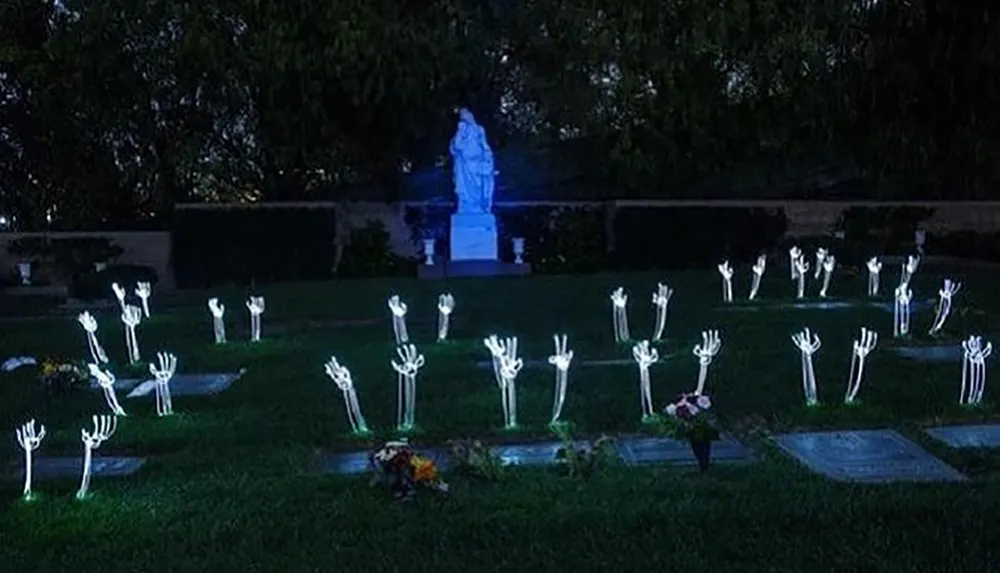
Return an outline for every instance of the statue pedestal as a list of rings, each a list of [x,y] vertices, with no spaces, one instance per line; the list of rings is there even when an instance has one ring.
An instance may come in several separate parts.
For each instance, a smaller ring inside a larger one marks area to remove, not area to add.
[[[495,215],[488,213],[454,213],[451,218],[450,247],[450,261],[498,261],[498,235]]]

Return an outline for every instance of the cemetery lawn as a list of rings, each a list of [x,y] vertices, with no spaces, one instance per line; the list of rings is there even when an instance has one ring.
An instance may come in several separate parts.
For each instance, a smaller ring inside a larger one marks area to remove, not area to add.
[[[794,301],[787,268],[774,265],[765,277],[760,310],[722,310],[720,280],[714,271],[437,282],[396,279],[266,286],[258,290],[267,300],[262,343],[248,344],[244,288],[157,296],[152,299],[154,318],[138,330],[144,359],[163,349],[179,355],[179,372],[248,372],[217,397],[174,397],[175,417],[157,419],[151,400],[121,399],[129,415],[96,454],[149,456],[140,472],[125,478],[94,477],[90,500],[73,501],[78,478],[35,484],[39,499],[22,503],[18,479],[0,481],[0,562],[2,571],[391,571],[571,571],[603,569],[715,571],[990,571],[1000,557],[1000,458],[995,451],[953,451],[925,438],[920,426],[994,419],[998,389],[987,385],[984,409],[970,411],[957,407],[960,364],[918,364],[893,355],[892,312],[866,304],[839,310],[774,309],[766,306]],[[509,470],[501,481],[481,482],[449,475],[450,494],[423,493],[411,504],[393,503],[383,491],[367,487],[367,478],[324,475],[319,470],[323,453],[368,448],[394,436],[396,381],[388,361],[395,356],[385,298],[397,293],[409,304],[408,332],[427,360],[418,380],[416,447],[473,437],[494,443],[548,439],[554,372],[547,362],[554,332],[566,332],[575,355],[564,414],[579,438],[642,432],[635,365],[585,365],[590,360],[631,359],[631,348],[613,343],[609,294],[616,285],[627,288],[632,337],[648,338],[653,318],[650,297],[658,280],[675,288],[661,360],[652,370],[653,397],[659,406],[694,385],[698,364],[690,352],[704,329],[719,328],[724,344],[710,372],[707,388],[728,431],[755,449],[757,462],[735,466],[716,465],[708,476],[668,466],[609,467],[586,482],[562,476],[555,467]],[[833,482],[811,473],[770,445],[766,434],[811,428],[895,428],[970,477],[968,483],[861,486]],[[79,431],[106,408],[98,392],[46,398],[34,369],[0,374],[0,428],[12,429],[34,417],[50,431],[37,455],[80,455]],[[1000,281],[984,271],[925,267],[914,278],[915,301],[933,297],[945,275],[966,283],[942,341],[925,337],[934,309],[913,312],[913,345],[957,344],[959,336],[978,333],[1000,344],[994,297]],[[44,319],[3,322],[0,359],[15,355],[77,359],[87,350],[73,313]],[[491,333],[519,336],[524,367],[518,380],[520,429],[503,431],[499,395],[481,340]],[[363,413],[377,434],[364,440],[351,436],[339,389],[323,374],[323,364],[332,354],[352,370]],[[815,360],[822,407],[804,408],[797,352],[788,337],[807,326],[824,340]],[[842,406],[853,340],[863,325],[880,331],[879,347],[870,357],[858,407]],[[113,361],[125,358],[122,333],[114,309],[96,310],[100,338]],[[436,296],[447,288],[457,299],[450,342],[435,345]],[[230,344],[215,347],[205,300],[216,295],[226,304]],[[834,299],[863,301],[864,275],[839,278],[830,291]],[[17,471],[20,453],[12,436],[0,442],[0,457],[8,473]],[[745,298],[747,277],[741,268],[734,283],[737,298]],[[895,286],[896,273],[886,272],[882,285]]]

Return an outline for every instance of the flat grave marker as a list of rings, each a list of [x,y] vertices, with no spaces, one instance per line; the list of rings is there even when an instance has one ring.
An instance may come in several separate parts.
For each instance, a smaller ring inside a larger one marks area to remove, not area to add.
[[[620,456],[627,465],[640,465],[652,463],[668,463],[674,465],[696,465],[697,461],[688,443],[672,439],[637,436],[620,438],[616,444]],[[752,451],[728,434],[722,434],[719,440],[713,441],[711,455],[712,462],[727,463],[745,463],[754,460]]]
[[[883,483],[899,481],[960,481],[966,479],[962,474],[893,430],[851,430],[832,432],[809,432],[778,435],[772,439],[786,452],[814,471],[834,480],[863,483]]]
[[[33,460],[33,478],[40,480],[48,480],[62,478],[78,478],[82,475],[83,463],[83,456],[50,457],[38,457]],[[146,458],[138,457],[100,456],[96,454],[92,460],[92,475],[96,477],[120,477],[130,475],[134,473],[144,466]],[[13,472],[7,476],[23,479],[24,468],[23,457],[18,463],[12,464]]]
[[[564,444],[560,441],[550,441],[525,444],[502,445],[490,448],[491,452],[498,457],[505,465],[528,466],[535,466],[552,465],[557,462],[556,455],[558,451]],[[573,445],[577,449],[590,449],[591,445],[588,441],[575,441]]]
[[[925,430],[929,435],[953,448],[1000,448],[1000,424],[985,424],[983,425],[965,425],[947,426],[926,428]]]
[[[344,475],[359,475],[373,471],[369,459],[370,451],[354,451],[350,452],[340,452],[328,454],[323,458],[322,467],[324,473],[334,473]],[[450,464],[450,456],[447,450],[440,448],[419,449],[415,450],[421,455],[431,459],[442,471],[446,470]]]
[[[169,385],[171,396],[193,396],[216,395],[226,390],[245,373],[245,369],[235,373],[185,374],[179,374],[174,376]],[[126,398],[136,398],[151,397],[155,395],[155,380],[146,380],[133,386]]]

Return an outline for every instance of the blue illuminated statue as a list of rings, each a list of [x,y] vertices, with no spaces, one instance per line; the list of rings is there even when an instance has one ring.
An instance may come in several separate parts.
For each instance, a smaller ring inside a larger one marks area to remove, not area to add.
[[[460,108],[458,126],[450,145],[450,152],[453,158],[454,181],[458,204],[457,214],[482,214],[491,212],[495,182],[495,173],[493,152],[486,138],[485,130],[476,121],[472,112],[465,108]]]

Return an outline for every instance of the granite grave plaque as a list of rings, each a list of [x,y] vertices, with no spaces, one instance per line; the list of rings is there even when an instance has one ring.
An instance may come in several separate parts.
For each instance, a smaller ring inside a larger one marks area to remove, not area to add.
[[[688,443],[670,439],[638,436],[619,440],[617,446],[621,458],[629,465],[639,465],[651,463],[666,463],[678,465],[693,465],[698,464]],[[752,451],[727,434],[722,434],[720,440],[713,441],[711,456],[712,462],[729,463],[750,462],[753,458]]]
[[[983,425],[962,425],[927,428],[925,431],[934,438],[953,448],[1000,448],[1000,424],[987,424]]]
[[[865,483],[881,483],[897,481],[958,481],[966,479],[959,472],[925,451],[893,430],[854,430],[852,431],[792,433],[775,436],[773,440],[783,449],[812,470],[835,480]]]
[[[959,345],[952,346],[899,347],[894,348],[893,352],[902,357],[907,359],[926,364],[941,363],[960,363],[963,358],[963,350]],[[991,355],[987,360],[993,360]]]
[[[33,476],[37,479],[43,480],[56,478],[77,477],[81,476],[83,465],[82,455],[73,457],[40,457],[35,459],[33,465]],[[139,457],[127,457],[103,456],[95,455],[92,460],[92,475],[96,477],[117,477],[126,476],[136,472],[145,464],[146,459]],[[18,471],[20,476],[23,476],[23,463]]]
[[[322,463],[323,473],[335,473],[345,475],[357,475],[367,473],[372,470],[369,460],[370,451],[334,452],[324,457]],[[419,449],[415,450],[421,455],[431,459],[440,470],[445,471],[450,464],[450,455],[447,450],[440,448]]]
[[[237,373],[191,374],[178,374],[173,377],[169,386],[171,396],[215,395],[224,391],[230,387],[232,383],[244,374],[245,370]],[[145,380],[134,387],[126,398],[139,398],[155,396],[155,380]]]
[[[556,463],[556,454],[559,448],[563,447],[563,443],[558,441],[524,444],[504,445],[491,448],[491,452],[500,458],[505,465],[531,466],[550,465]],[[573,446],[577,449],[590,449],[590,444],[585,441],[576,441]]]

